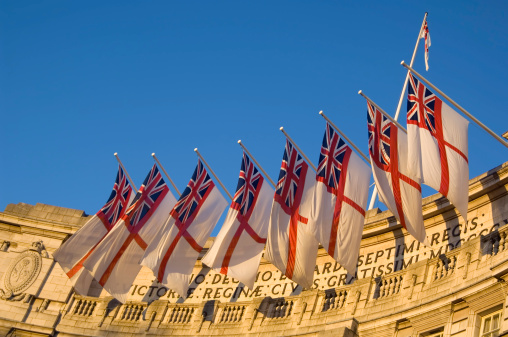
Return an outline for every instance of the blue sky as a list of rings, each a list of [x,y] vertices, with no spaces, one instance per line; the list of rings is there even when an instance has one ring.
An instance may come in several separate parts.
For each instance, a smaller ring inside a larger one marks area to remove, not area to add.
[[[356,92],[361,89],[392,115],[395,111],[405,75],[400,60],[410,60],[424,13],[429,12],[428,22],[432,40],[427,78],[498,134],[508,131],[505,97],[508,53],[507,22],[508,3],[501,1],[361,1],[270,1],[180,1],[121,2],[103,1],[3,1],[0,6],[0,109],[2,114],[0,156],[0,210],[10,203],[42,203],[78,209],[92,215],[103,205],[110,193],[117,167],[113,153],[117,151],[138,188],[153,163],[150,153],[155,152],[180,189],[184,189],[198,160],[192,149],[198,148],[232,194],[235,190],[242,152],[236,141],[240,138],[273,179],[277,178],[284,146],[284,137],[278,127],[283,126],[307,155],[316,163],[325,125],[317,111],[322,110],[362,149],[367,153],[366,103]],[[470,179],[506,161],[508,150],[477,126],[470,123],[469,133]],[[423,47],[419,49],[414,68],[424,73]],[[435,193],[426,188],[425,195]]]

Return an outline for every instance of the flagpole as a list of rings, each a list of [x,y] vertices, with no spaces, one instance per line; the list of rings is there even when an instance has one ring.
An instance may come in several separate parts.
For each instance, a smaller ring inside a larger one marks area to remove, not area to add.
[[[397,108],[394,118],[396,120],[398,119],[401,107],[403,101],[409,78],[410,71],[408,69],[400,97]],[[428,13],[426,12],[420,29],[418,37],[413,54],[411,60],[410,65],[412,68],[414,61],[415,57],[418,49],[419,43],[421,39],[421,35],[428,15]]]
[[[404,96],[406,90],[410,72],[408,70],[403,86],[401,94],[399,100],[397,108],[395,113],[394,120],[398,119]],[[410,64],[412,67],[416,55],[421,37],[422,32],[428,15],[427,11],[424,16],[420,30],[418,36],[413,53]],[[374,187],[373,194],[372,194],[368,209],[372,209],[374,206],[375,201],[377,197],[377,187]]]
[[[356,145],[343,133],[341,131],[323,112],[324,111],[320,111],[319,114],[348,142],[357,152],[357,153],[361,155],[366,162],[370,165],[370,161],[369,159]]]
[[[268,174],[266,172],[252,155],[247,149],[244,145],[241,140],[238,140],[238,143],[249,156],[259,168],[263,173],[275,189],[275,184]]]
[[[124,166],[119,157],[117,153],[115,151],[114,155],[125,173],[129,181],[133,188],[137,191],[137,189],[130,176]]]
[[[482,123],[471,114],[454,101],[426,79],[421,75],[409,66],[402,60],[401,65],[403,66],[413,73],[424,82],[432,88],[447,100],[459,110],[471,119],[478,125],[495,138],[502,144],[506,147],[508,147],[508,142],[504,140],[499,136]]]
[[[399,128],[405,132],[407,135],[407,130],[399,123],[387,113],[382,109],[374,102],[360,90],[358,93],[359,94],[372,104],[384,115]]]
[[[280,127],[280,129],[289,140],[296,148],[301,155],[306,159],[309,164],[314,170],[316,173],[317,171],[317,169],[314,165],[309,159],[296,144],[293,140],[286,132],[283,127]]]
[[[180,197],[181,195],[181,193],[180,192],[162,165],[159,161],[154,152],[153,154],[152,152],[152,156],[158,165],[162,170],[178,194]]]
[[[230,194],[211,168],[199,152],[197,148],[194,149],[194,150],[200,159],[201,159],[208,169],[212,174],[228,196],[229,196],[230,200],[233,200],[232,196]]]

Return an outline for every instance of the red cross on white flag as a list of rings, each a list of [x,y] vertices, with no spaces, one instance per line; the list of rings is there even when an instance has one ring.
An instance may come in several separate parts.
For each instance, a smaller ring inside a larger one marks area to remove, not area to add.
[[[203,247],[227,205],[226,201],[220,193],[204,167],[203,163],[199,160],[191,180],[171,211],[169,216],[158,236],[148,247],[140,263],[151,269],[160,283],[172,289],[182,297],[186,299],[192,271]]]
[[[93,278],[89,272],[82,267],[84,262],[97,246],[112,229],[117,222],[125,213],[134,196],[132,192],[132,188],[129,184],[122,168],[119,166],[116,180],[110,196],[106,204],[84,225],[61,246],[53,255],[73,284],[75,291],[82,295],[86,296]]]
[[[367,102],[368,110],[367,117],[368,121],[369,151],[374,179],[379,192],[380,198],[408,232],[419,241],[426,244],[426,235],[422,212],[422,201],[420,179],[410,174],[407,168],[408,164],[408,158],[407,135],[388,119],[371,103]]]
[[[446,104],[412,75],[409,78],[407,119],[409,156],[408,165],[409,170],[412,174],[423,178],[423,183],[435,189],[450,200],[457,208],[467,223],[469,189],[468,148],[468,126],[469,122]]]
[[[84,262],[84,267],[88,270],[104,289],[121,302],[125,302],[130,288],[141,268],[138,263],[149,243],[156,238],[170,211],[176,200],[165,183],[156,165],[154,165],[137,194],[127,212]]]
[[[370,178],[370,167],[363,162],[339,136],[328,123],[324,135],[316,177],[317,181],[314,198],[314,211],[309,219],[309,226],[314,235],[332,257],[340,263],[351,275],[355,275],[365,216]]]
[[[271,212],[265,258],[281,271],[284,275],[305,288],[311,288],[318,248],[318,243],[307,227],[315,185],[315,177],[313,172],[309,169],[308,165],[292,144],[287,140]]]
[[[223,274],[228,275],[240,281],[249,288],[253,289],[258,269],[266,241],[272,198],[274,192],[246,153],[244,151],[237,189],[225,221],[213,244],[207,253],[202,259],[202,263]]]

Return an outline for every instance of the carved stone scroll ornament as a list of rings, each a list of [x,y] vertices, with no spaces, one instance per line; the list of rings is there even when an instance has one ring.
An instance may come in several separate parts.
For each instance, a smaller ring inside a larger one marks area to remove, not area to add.
[[[42,259],[39,247],[40,247],[40,243],[34,246],[35,250],[28,250],[19,254],[9,266],[4,276],[4,286],[5,290],[0,289],[0,298],[5,300],[20,301],[30,295],[23,293],[26,290],[34,283],[40,273],[42,265]]]

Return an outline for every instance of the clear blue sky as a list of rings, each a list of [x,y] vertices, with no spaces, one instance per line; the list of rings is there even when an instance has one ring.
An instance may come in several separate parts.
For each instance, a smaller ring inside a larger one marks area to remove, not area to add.
[[[508,3],[504,1],[249,1],[153,1],[149,2],[75,1],[3,1],[0,5],[0,133],[0,210],[10,203],[42,203],[84,210],[89,214],[96,213],[109,195],[118,166],[112,153],[118,152],[138,188],[153,163],[150,154],[154,151],[182,191],[198,162],[193,149],[197,147],[230,191],[235,192],[242,151],[236,142],[240,138],[273,179],[277,178],[284,146],[284,137],[278,127],[283,126],[312,160],[317,161],[325,123],[317,113],[321,109],[367,153],[366,103],[357,93],[360,88],[387,111],[394,114],[405,75],[399,61],[410,60],[424,14],[427,10],[432,43],[427,78],[500,135],[508,129],[507,109],[504,100],[508,73]],[[470,179],[508,160],[508,150],[472,123],[469,130]],[[424,73],[423,47],[415,60],[415,68]]]

